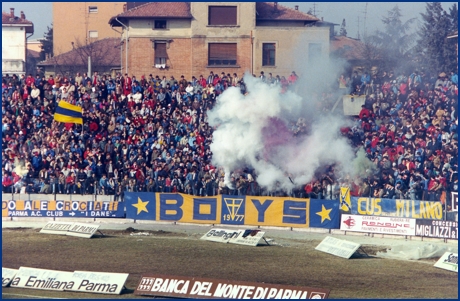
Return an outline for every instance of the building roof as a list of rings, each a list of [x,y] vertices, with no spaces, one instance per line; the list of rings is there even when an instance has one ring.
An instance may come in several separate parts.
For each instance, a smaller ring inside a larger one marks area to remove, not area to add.
[[[380,56],[376,50],[372,50],[372,45],[365,45],[362,41],[344,36],[334,36],[330,42],[330,50],[331,54],[338,56],[347,60],[363,60],[370,56],[374,59],[380,59]],[[368,53],[368,55],[365,54]]]
[[[50,58],[37,64],[39,66],[69,65],[82,66],[86,66],[88,63],[88,56],[91,55],[93,62],[97,62],[96,64],[100,66],[115,66],[113,67],[121,66],[120,49],[120,38],[105,38],[84,46],[76,48],[68,52]]]
[[[115,20],[116,18],[120,19],[131,18],[150,18],[154,17],[161,18],[176,18],[191,19],[192,17],[190,7],[190,2],[151,2],[130,9],[114,17],[109,20],[109,24],[111,24],[114,26],[120,26],[121,24]]]
[[[12,26],[17,25],[21,25],[25,27],[26,29],[26,33],[32,33],[34,32],[33,27],[33,23],[25,18],[25,14],[21,11],[21,17],[15,16],[14,15],[14,8],[13,10],[12,8],[10,13],[2,12],[2,25],[8,25]]]
[[[283,6],[278,3],[276,5],[272,2],[256,2],[256,20],[281,20],[304,21],[319,21],[319,19],[312,15],[305,13],[301,12],[301,11]]]
[[[40,52],[34,50],[28,49],[26,51],[26,55],[27,57],[31,57],[37,59],[41,58],[40,57]]]

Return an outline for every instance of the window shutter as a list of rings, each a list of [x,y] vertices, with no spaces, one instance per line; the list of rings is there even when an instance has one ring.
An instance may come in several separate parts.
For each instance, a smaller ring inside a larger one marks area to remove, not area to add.
[[[235,43],[213,43],[209,44],[209,59],[212,60],[236,60],[237,58],[237,44]]]
[[[155,57],[163,57],[161,58],[167,57],[166,44],[167,43],[155,43]]]
[[[209,9],[209,25],[237,25],[237,7],[235,6],[210,6]]]

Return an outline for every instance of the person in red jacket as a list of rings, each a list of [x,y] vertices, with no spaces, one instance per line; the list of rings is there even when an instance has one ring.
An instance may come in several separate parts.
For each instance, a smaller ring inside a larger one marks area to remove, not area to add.
[[[10,175],[9,176],[9,172],[5,172],[4,168],[2,171],[3,176],[2,178],[2,182],[3,192],[6,193],[10,193],[13,191],[11,190],[13,183],[13,181]]]

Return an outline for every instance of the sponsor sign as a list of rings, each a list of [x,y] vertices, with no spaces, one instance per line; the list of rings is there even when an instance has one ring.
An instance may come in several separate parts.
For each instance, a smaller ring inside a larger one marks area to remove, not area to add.
[[[245,229],[247,230],[240,230],[237,236],[230,239],[229,243],[233,244],[237,244],[251,246],[257,246],[263,238],[265,232],[262,232],[259,230]]]
[[[351,197],[351,201],[352,205],[351,214],[358,215],[363,215],[384,216],[405,218],[426,219],[430,219],[443,220],[443,210],[441,202],[437,201],[426,201],[406,200],[373,198]]]
[[[459,273],[458,272],[458,253],[445,252],[443,255],[435,264],[434,266],[440,268]]]
[[[75,284],[72,280],[73,272],[69,272],[52,270],[40,269],[25,267],[20,267],[17,273],[13,279],[10,286],[13,287],[35,289],[49,290],[62,291],[71,287]]]
[[[228,243],[231,238],[239,236],[240,230],[227,230],[218,228],[214,228],[209,231],[200,238],[200,239],[210,241],[224,243]]]
[[[70,236],[74,236],[86,238],[90,238],[93,236],[100,226],[101,225],[94,224],[74,223],[71,228],[70,228],[66,234],[66,235]]]
[[[374,216],[354,215],[343,214],[341,223],[340,230],[356,232],[375,233],[383,234],[404,235],[415,236],[416,219],[389,217]]]
[[[247,229],[245,230],[230,230],[215,228],[209,231],[199,239],[210,241],[223,243],[227,243],[244,245],[253,246],[257,246],[262,239],[265,233],[258,230]]]
[[[136,295],[158,296],[182,298],[217,299],[323,299],[327,298],[329,294],[329,290],[316,288],[281,285],[223,280],[198,278],[192,277],[153,275],[143,275],[134,293]]]
[[[2,266],[2,287],[5,287],[9,285],[18,271],[17,269],[3,268]]]
[[[198,197],[177,193],[149,193],[125,192],[126,217],[130,219],[141,220],[169,221],[200,224],[242,225],[253,226],[308,227],[317,227],[333,229],[338,229],[340,221],[339,200],[315,200],[294,198],[248,196],[237,196],[221,195],[213,197]]]
[[[452,192],[451,196],[452,202],[452,211],[457,212],[458,212],[458,192]]]
[[[87,271],[75,271],[71,279],[75,283],[71,288],[65,289],[68,291],[75,291],[91,293],[114,294],[120,294],[129,275],[130,274],[114,273],[91,272]]]
[[[42,229],[39,233],[55,234],[59,234],[64,235],[81,237],[86,238],[90,238],[93,236],[100,226],[101,225],[95,224],[76,223],[68,222],[48,222]]]
[[[69,222],[48,222],[40,231],[40,233],[52,234],[56,234],[65,235],[72,226],[75,223]]]
[[[425,220],[416,220],[415,235],[417,236],[439,238],[450,239],[454,239],[458,240],[458,222],[454,221]]]
[[[314,249],[320,251],[334,255],[340,257],[348,259],[356,252],[360,246],[360,244],[344,240],[342,240],[329,236],[328,236]]]
[[[2,217],[93,217],[120,218],[124,218],[124,208],[123,203],[108,201],[99,201],[95,202],[91,201],[77,201],[59,200],[55,201],[45,200],[2,200]]]

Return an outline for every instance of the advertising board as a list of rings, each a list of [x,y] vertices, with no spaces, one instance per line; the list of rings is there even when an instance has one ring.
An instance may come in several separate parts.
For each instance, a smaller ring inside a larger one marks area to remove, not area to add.
[[[416,219],[390,217],[376,216],[354,215],[342,214],[342,219],[341,223],[340,230],[356,232],[374,233],[383,234],[404,235],[415,236]]]
[[[71,222],[59,222],[49,221],[40,231],[40,233],[66,235],[68,231],[72,226],[75,223]]]
[[[339,239],[329,236],[328,236],[314,249],[316,250],[331,254],[340,257],[348,259],[360,248],[360,244],[344,240]]]
[[[459,273],[458,272],[458,253],[447,252],[443,254],[443,255],[435,264],[434,266],[440,268]]]
[[[5,287],[9,285],[18,271],[17,269],[3,268],[2,266],[2,287]]]
[[[136,295],[184,298],[215,299],[326,299],[330,291],[326,289],[272,284],[235,281],[176,276],[152,275],[142,275],[139,283],[134,293]]]
[[[217,228],[213,228],[202,236],[200,239],[210,241],[224,243],[237,244],[251,246],[257,246],[262,239],[265,233],[258,230],[249,229],[243,230],[229,230]]]
[[[425,220],[416,219],[415,235],[418,236],[436,238],[453,239],[458,241],[458,222],[454,221]]]
[[[457,212],[458,212],[458,192],[453,192],[451,193],[452,205],[452,211]]]
[[[75,271],[72,276],[71,280],[75,283],[71,288],[65,289],[68,291],[75,291],[91,293],[112,294],[120,294],[129,275],[130,274],[118,273],[107,273],[99,272],[79,271]]]
[[[10,286],[12,287],[34,289],[48,290],[63,291],[73,286],[72,276],[73,272],[58,271],[54,270],[41,269],[25,267],[20,267],[18,272],[13,279]]]

